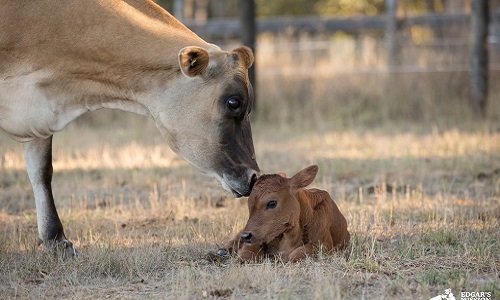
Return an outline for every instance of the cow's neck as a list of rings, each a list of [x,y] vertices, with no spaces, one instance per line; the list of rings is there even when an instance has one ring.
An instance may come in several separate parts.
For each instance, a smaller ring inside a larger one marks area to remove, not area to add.
[[[151,117],[150,109],[144,99],[163,90],[168,89],[181,74],[179,70],[178,53],[181,48],[190,45],[195,45],[205,47],[209,45],[167,13],[156,8],[154,4],[146,3],[142,1],[128,0],[113,5],[93,14],[82,14],[82,21],[71,24],[76,29],[62,32],[61,41],[65,41],[64,45],[52,44],[52,58],[47,61],[49,70],[53,70],[52,76],[40,83],[50,95],[66,95],[65,104],[69,98],[89,110],[95,110],[103,107],[123,110]],[[76,32],[83,33],[78,37],[70,37]],[[98,22],[85,18],[95,18],[98,14]],[[58,47],[65,48],[62,52],[58,51]]]
[[[16,140],[29,141],[35,138],[47,138],[86,112],[104,108],[114,108],[154,118],[160,111],[158,103],[168,101],[182,82],[183,76],[179,70],[178,55],[180,49],[186,46],[212,47],[150,1],[140,0],[84,0],[64,1],[40,0],[27,3],[21,9],[13,2],[2,9],[0,44],[0,107],[6,107],[10,110],[0,118],[0,127],[9,133]],[[1,96],[8,93],[8,97]]]

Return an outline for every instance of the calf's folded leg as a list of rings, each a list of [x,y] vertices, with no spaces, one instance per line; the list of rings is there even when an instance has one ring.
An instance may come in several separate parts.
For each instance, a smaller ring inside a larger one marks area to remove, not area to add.
[[[245,244],[240,248],[239,253],[240,260],[243,262],[257,262],[263,260],[265,255],[265,251],[263,245],[261,244],[254,243],[250,244]]]
[[[237,253],[242,246],[244,245],[244,241],[242,240],[240,236],[240,232],[236,235],[230,240],[224,243],[223,246],[216,252],[220,255],[225,255],[233,253]]]
[[[226,242],[217,252],[217,254],[222,256],[233,253],[237,253],[239,255],[241,262],[247,262],[261,260],[265,253],[264,249],[262,244],[253,243],[251,244],[245,243],[243,239],[240,236],[242,232],[238,232],[238,234],[232,239]]]
[[[292,251],[288,256],[288,261],[292,262],[296,262],[306,258],[306,257],[315,255],[314,254],[314,247],[310,244],[307,244],[300,246]]]

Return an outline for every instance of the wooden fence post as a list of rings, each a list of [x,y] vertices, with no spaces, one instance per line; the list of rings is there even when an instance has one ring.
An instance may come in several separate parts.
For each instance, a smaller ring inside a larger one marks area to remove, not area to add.
[[[241,39],[243,44],[248,47],[251,48],[255,56],[256,27],[255,16],[255,0],[240,0],[240,16],[242,32]],[[256,69],[256,64],[255,61],[253,65],[248,71],[249,79],[253,87],[254,95],[253,109],[255,109],[257,100],[257,92],[255,71]]]
[[[482,117],[486,117],[486,112],[488,93],[488,45],[487,41],[489,18],[489,11],[488,0],[475,0],[470,2],[472,7],[471,14],[471,61],[472,65],[471,68],[472,72],[471,77],[471,88],[473,105]]]
[[[390,71],[397,61],[398,50],[397,47],[397,12],[398,0],[385,0],[386,6],[386,20],[385,39],[387,55],[387,64]]]

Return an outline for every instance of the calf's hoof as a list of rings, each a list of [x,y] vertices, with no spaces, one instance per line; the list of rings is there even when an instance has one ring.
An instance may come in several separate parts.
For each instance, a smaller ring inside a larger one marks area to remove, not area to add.
[[[218,249],[216,252],[216,254],[223,257],[225,256],[229,256],[229,254],[227,250],[225,249]]]
[[[224,249],[220,249],[215,252],[213,251],[208,252],[206,258],[207,256],[207,260],[218,263],[222,263],[226,261],[230,256],[228,252]]]

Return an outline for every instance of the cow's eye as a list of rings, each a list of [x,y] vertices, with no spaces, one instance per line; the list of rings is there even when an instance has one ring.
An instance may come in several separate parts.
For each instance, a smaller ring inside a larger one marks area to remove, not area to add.
[[[227,101],[227,105],[230,109],[235,111],[239,109],[241,106],[241,101],[235,98],[229,98]]]
[[[275,199],[271,200],[267,203],[266,208],[267,209],[274,209],[277,205],[277,200],[273,200]]]

